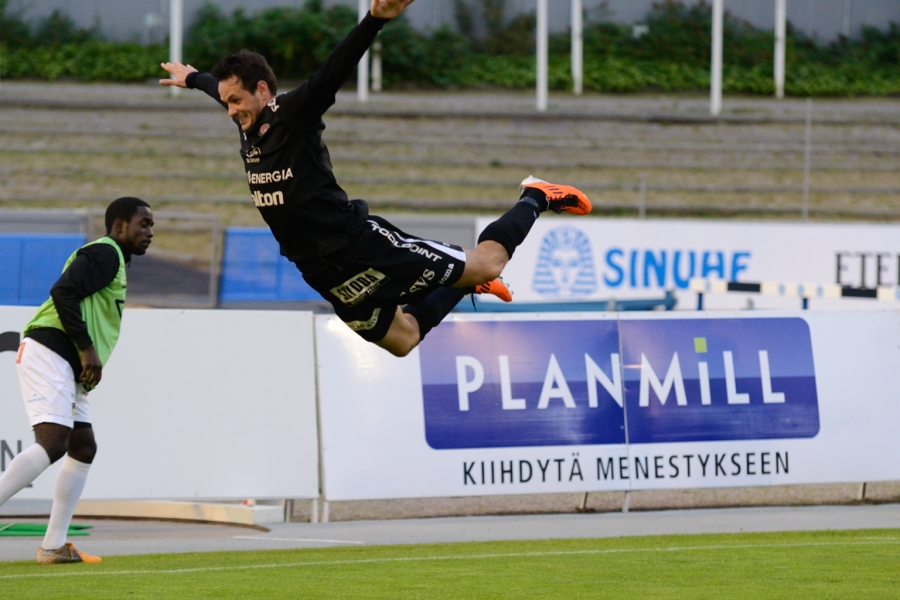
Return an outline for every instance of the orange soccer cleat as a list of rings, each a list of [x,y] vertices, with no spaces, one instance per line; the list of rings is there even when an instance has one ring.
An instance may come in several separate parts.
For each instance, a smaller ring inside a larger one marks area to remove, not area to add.
[[[66,543],[63,547],[53,550],[38,549],[36,560],[38,564],[45,565],[58,564],[77,563],[96,564],[102,562],[102,558],[97,556],[90,555],[77,550],[71,543]]]
[[[475,294],[490,294],[500,299],[505,302],[512,302],[512,294],[500,278],[497,278],[481,285],[475,286]]]
[[[571,186],[551,183],[530,176],[521,182],[520,189],[522,194],[529,188],[545,193],[548,203],[548,209],[556,213],[568,212],[577,215],[584,215],[591,212],[591,203],[585,194],[576,188]]]

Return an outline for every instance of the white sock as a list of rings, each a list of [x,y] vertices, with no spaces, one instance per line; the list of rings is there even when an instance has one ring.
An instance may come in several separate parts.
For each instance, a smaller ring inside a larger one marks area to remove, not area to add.
[[[53,503],[47,531],[41,548],[47,550],[52,550],[60,548],[65,544],[68,530],[76,507],[84,488],[91,464],[82,463],[66,455],[56,480]]]
[[[35,443],[19,454],[10,462],[0,478],[0,506],[8,500],[15,494],[35,480],[50,464],[50,459],[45,449],[40,445]]]

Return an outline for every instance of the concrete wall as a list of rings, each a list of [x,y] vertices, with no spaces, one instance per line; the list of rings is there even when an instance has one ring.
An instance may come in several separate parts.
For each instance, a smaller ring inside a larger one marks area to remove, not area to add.
[[[30,19],[38,19],[56,9],[61,9],[73,17],[79,25],[87,27],[97,24],[107,37],[148,42],[164,40],[168,30],[168,0],[10,0],[9,5],[12,10],[23,8]],[[824,40],[830,40],[843,33],[857,35],[862,24],[885,28],[889,22],[900,22],[900,3],[896,0],[788,0],[788,19],[797,27]],[[590,18],[597,19],[602,13],[608,19],[629,24],[641,20],[655,0],[582,0]],[[408,10],[408,16],[418,28],[427,29],[454,23],[453,0],[417,0]],[[774,17],[774,0],[725,0],[726,9],[759,27],[772,28]],[[241,5],[251,12],[271,6],[302,6],[306,0],[213,0],[226,14]],[[570,3],[564,0],[549,0],[551,30],[562,31],[568,29]],[[530,12],[534,10],[535,0],[508,0],[511,12]],[[206,0],[184,0],[185,22],[189,24],[197,10]],[[356,7],[356,0],[326,0],[327,4],[342,3]]]

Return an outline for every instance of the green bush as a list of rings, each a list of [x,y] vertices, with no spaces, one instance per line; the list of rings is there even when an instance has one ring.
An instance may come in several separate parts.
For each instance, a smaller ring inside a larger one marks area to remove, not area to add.
[[[0,46],[0,76],[7,79],[32,78],[51,80],[67,77],[88,81],[141,81],[154,77],[159,77],[165,74],[158,65],[167,60],[168,50],[160,46],[147,46],[97,41],[91,42],[34,48],[19,48],[10,52],[7,48]]]
[[[509,0],[455,0],[457,28],[444,27],[427,33],[416,31],[403,16],[390,22],[381,33],[384,84],[389,87],[411,86],[472,88],[485,85],[513,89],[531,88],[535,84],[534,13],[508,18]],[[688,5],[676,0],[656,2],[644,20],[650,32],[634,39],[631,27],[599,19],[587,20],[584,32],[584,89],[607,92],[708,90],[711,13],[708,3]],[[302,8],[270,8],[250,15],[240,8],[227,15],[211,2],[199,8],[190,25],[185,48],[186,62],[206,71],[226,54],[246,47],[265,55],[280,78],[299,79],[309,76],[356,23],[356,11],[342,4],[325,8],[321,0],[308,0]],[[85,80],[136,81],[164,75],[157,65],[168,57],[164,47],[104,42],[95,30],[79,30],[64,13],[54,12],[31,30],[19,14],[8,10],[8,0],[0,0],[0,75],[6,78],[76,78]],[[900,95],[900,26],[892,22],[885,31],[865,26],[858,38],[842,38],[824,45],[788,25],[786,93],[794,96]],[[724,24],[724,58],[723,89],[728,93],[773,94],[773,32],[758,29],[726,12]],[[571,88],[569,33],[551,35],[550,88],[560,90]],[[476,32],[478,21],[485,26]]]

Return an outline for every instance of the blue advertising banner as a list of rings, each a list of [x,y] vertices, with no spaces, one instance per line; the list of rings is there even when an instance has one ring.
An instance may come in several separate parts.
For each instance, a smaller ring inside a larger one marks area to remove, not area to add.
[[[807,324],[800,318],[764,318],[756,319],[716,319],[448,322],[435,329],[420,347],[420,358],[426,441],[432,449],[446,449],[772,439],[815,437],[819,430],[818,400],[810,334]]]
[[[628,442],[633,444],[671,442],[797,438],[812,438],[819,432],[819,413],[811,339],[808,325],[801,318],[762,318],[758,319],[692,319],[637,321],[621,321],[619,325],[623,356]]]
[[[434,330],[420,347],[426,440],[435,449],[596,444],[621,444],[625,442],[618,329],[616,320],[603,321],[542,321],[446,322]]]

